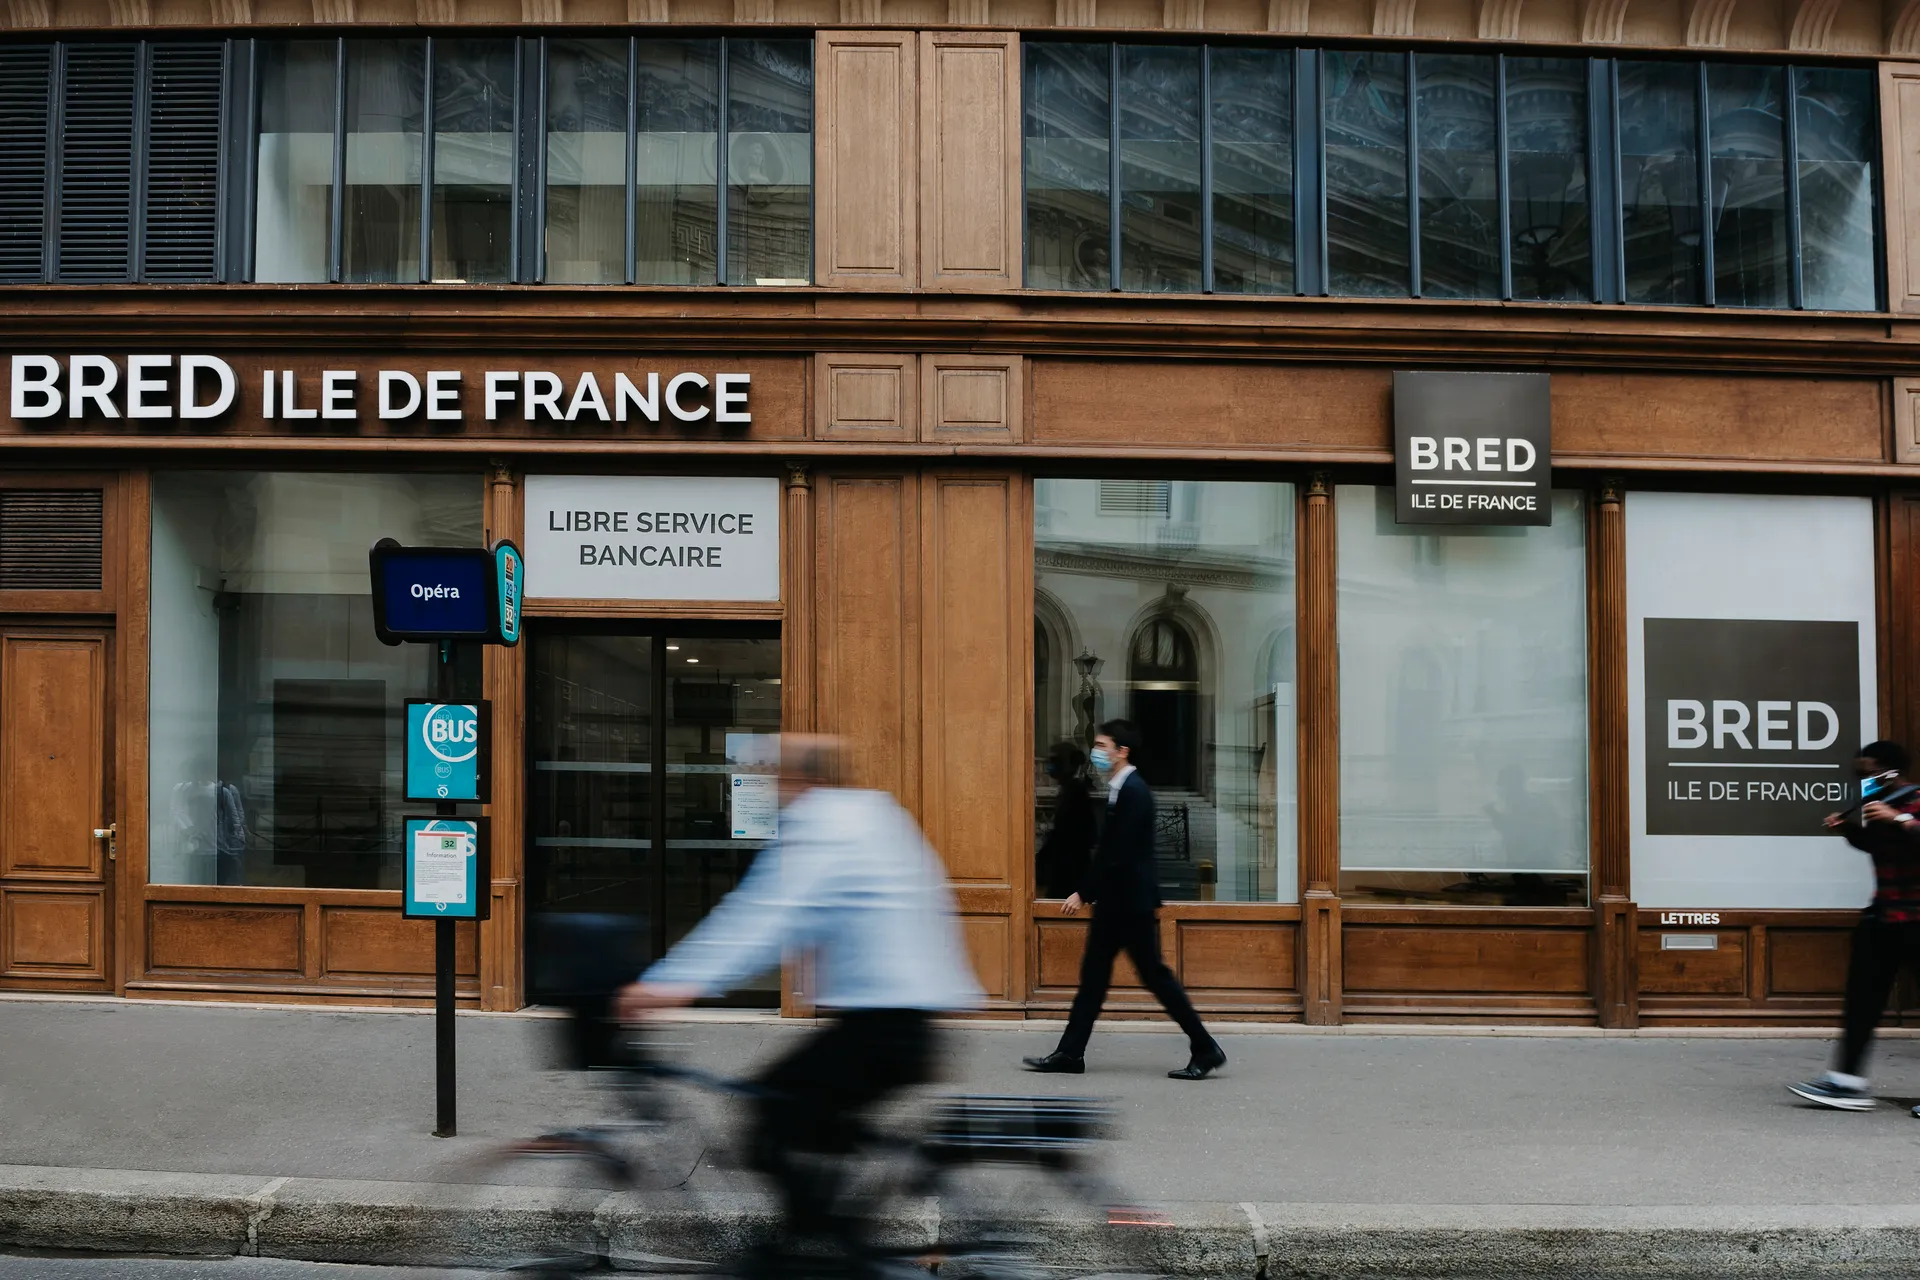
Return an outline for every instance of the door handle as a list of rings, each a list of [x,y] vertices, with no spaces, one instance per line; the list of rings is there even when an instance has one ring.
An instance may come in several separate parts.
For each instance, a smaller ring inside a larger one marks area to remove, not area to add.
[[[117,822],[103,828],[95,828],[92,833],[95,839],[107,841],[107,855],[110,860],[117,860]]]

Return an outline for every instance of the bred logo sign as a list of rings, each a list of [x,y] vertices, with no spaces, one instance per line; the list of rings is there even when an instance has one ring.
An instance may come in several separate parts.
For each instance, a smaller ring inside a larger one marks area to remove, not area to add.
[[[1851,762],[1860,744],[1859,632],[1856,622],[1647,618],[1644,625],[1647,834],[1810,836],[1820,834],[1822,817],[1857,801]]]

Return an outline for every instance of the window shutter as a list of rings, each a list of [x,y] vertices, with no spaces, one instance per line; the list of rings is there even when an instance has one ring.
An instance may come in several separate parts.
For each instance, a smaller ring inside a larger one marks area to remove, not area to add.
[[[148,100],[147,161],[141,279],[154,281],[210,281],[218,278],[218,203],[224,46],[218,43],[156,43],[151,46],[151,76]]]
[[[52,45],[0,45],[0,283],[36,282],[42,278],[46,219],[46,169],[51,85]]]
[[[103,537],[103,492],[98,489],[0,489],[0,591],[32,590],[55,591],[99,591],[102,587]]]
[[[67,45],[64,112],[61,132],[57,279],[72,282],[126,281],[131,275],[131,229],[134,195],[134,135],[138,56],[134,44]]]

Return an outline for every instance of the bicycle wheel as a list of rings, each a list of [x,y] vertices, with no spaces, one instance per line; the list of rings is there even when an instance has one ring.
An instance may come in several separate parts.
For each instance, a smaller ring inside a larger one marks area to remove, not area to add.
[[[1128,1205],[1099,1172],[1100,1147],[1112,1120],[1104,1103],[1083,1099],[972,1096],[939,1099],[930,1110],[923,1131],[894,1160],[889,1199],[875,1214],[881,1251],[896,1258],[919,1257],[936,1264],[941,1275],[976,1280],[1066,1280],[1070,1277],[1149,1276],[1158,1216]]]

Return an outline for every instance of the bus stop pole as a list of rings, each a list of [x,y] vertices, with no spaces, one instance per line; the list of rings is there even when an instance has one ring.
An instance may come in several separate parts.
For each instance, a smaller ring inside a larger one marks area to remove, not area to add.
[[[455,919],[435,919],[435,1043],[436,1137],[453,1137],[457,1134],[455,1008]],[[436,693],[443,702],[451,700],[453,682],[451,642],[440,641]],[[436,804],[436,817],[455,817],[457,805],[443,802]],[[478,892],[489,892],[489,886],[475,886]]]

